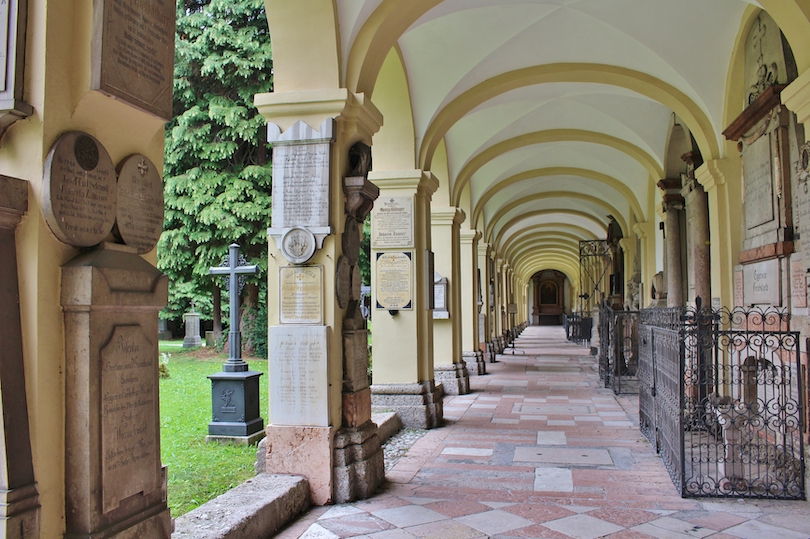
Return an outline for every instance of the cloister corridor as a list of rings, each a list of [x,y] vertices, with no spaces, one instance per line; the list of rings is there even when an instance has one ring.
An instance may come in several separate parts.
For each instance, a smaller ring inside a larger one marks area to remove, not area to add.
[[[635,395],[617,396],[600,385],[596,360],[588,348],[567,342],[562,328],[529,326],[495,363],[487,363],[488,375],[471,377],[472,393],[444,398],[444,426],[428,431],[386,475],[387,481],[374,497],[354,503],[314,508],[277,535],[281,539],[328,539],[354,537],[385,539],[438,538],[500,538],[591,539],[605,536],[613,539],[676,538],[750,539],[771,538],[807,539],[810,535],[810,514],[807,503],[747,500],[681,499],[655,450],[638,429],[638,401]]]

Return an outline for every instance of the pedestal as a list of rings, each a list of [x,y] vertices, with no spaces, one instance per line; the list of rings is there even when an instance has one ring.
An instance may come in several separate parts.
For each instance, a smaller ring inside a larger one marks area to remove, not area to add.
[[[183,344],[183,348],[197,347],[202,345],[202,341],[200,333],[200,314],[192,312],[184,314],[185,330],[185,336]]]
[[[171,517],[166,502],[166,473],[160,462],[158,358],[158,311],[167,303],[167,278],[128,247],[104,243],[100,248],[81,254],[62,268],[62,305],[65,312],[65,509],[66,539],[127,539],[138,537],[169,539],[171,532]]]
[[[469,375],[465,363],[453,363],[451,364],[434,365],[434,371],[435,381],[442,384],[445,394],[452,395],[463,395],[469,393]]]
[[[375,384],[371,386],[372,398],[372,410],[376,408],[396,411],[402,420],[403,426],[421,429],[439,427],[443,419],[443,407],[441,386],[436,386],[432,380],[427,382],[407,384]]]
[[[486,364],[483,352],[478,350],[476,351],[464,351],[462,354],[468,372],[470,376],[482,375],[486,375]]]
[[[208,429],[209,434],[206,438],[206,442],[223,441],[250,444],[257,443],[264,435],[264,423],[259,413],[259,379],[263,373],[253,371],[243,372],[222,372],[207,376],[212,381],[212,420],[209,424]]]

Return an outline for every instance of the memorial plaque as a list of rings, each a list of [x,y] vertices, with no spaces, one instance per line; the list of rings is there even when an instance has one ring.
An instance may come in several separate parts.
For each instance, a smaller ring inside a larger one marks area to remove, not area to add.
[[[272,228],[288,228],[297,226],[314,227],[329,227],[329,199],[330,143],[300,144],[276,144],[273,148],[272,224]]]
[[[160,174],[154,164],[146,156],[136,154],[127,158],[119,165],[118,182],[118,202],[115,234],[124,244],[136,248],[139,254],[149,253],[155,247],[163,230],[164,212],[163,181]]]
[[[61,242],[77,247],[89,247],[101,243],[112,230],[116,218],[117,204],[117,190],[115,170],[111,159],[105,148],[92,136],[79,132],[70,132],[60,137],[52,147],[45,161],[43,203],[43,215],[50,229]]]
[[[351,283],[351,292],[350,299],[354,301],[358,301],[361,299],[362,291],[362,276],[359,265],[352,266]]]
[[[171,119],[172,111],[176,2],[172,0],[96,0],[94,9],[102,11],[94,15],[95,26],[94,30],[92,72],[92,87],[122,100],[167,121]]]
[[[157,414],[156,362],[157,347],[152,344],[139,326],[115,326],[110,341],[101,351],[101,454],[103,510],[106,513],[118,507],[121,501],[140,492],[152,492],[159,487],[158,482],[160,461],[158,455],[156,422]]]
[[[372,229],[371,247],[380,249],[389,248],[413,247],[414,243],[413,234],[414,223],[413,212],[413,196],[398,196],[379,200],[372,210]]]
[[[806,272],[801,260],[791,261],[791,286],[792,306],[795,308],[807,308],[807,295]]]
[[[375,269],[376,275],[376,285],[375,296],[377,309],[396,310],[412,310],[412,252],[388,252],[386,253],[377,253],[377,257]]]
[[[741,307],[745,305],[744,298],[744,276],[743,271],[734,271],[734,307]]]
[[[323,266],[287,266],[280,268],[279,315],[281,324],[323,324]]]
[[[326,326],[285,326],[270,327],[270,376],[271,424],[276,425],[313,426],[329,426],[328,399],[329,378],[328,373],[328,343]]]
[[[746,228],[750,230],[756,227],[774,221],[773,189],[770,135],[764,135],[746,147],[743,156],[743,161],[745,192],[745,212]]]
[[[485,320],[486,321],[484,313],[478,315],[478,338],[479,342],[486,342]]]
[[[774,306],[781,306],[781,301],[779,269],[779,261],[775,259],[764,261],[746,265],[743,267],[744,277],[744,284],[745,302],[748,305],[759,304],[766,304]]]
[[[359,226],[356,220],[352,217],[348,217],[342,237],[342,243],[343,253],[346,257],[350,265],[355,266],[359,256],[361,240]]]
[[[351,294],[351,288],[352,268],[349,264],[345,256],[341,256],[338,261],[336,273],[336,297],[338,305],[341,309],[345,309],[348,305]]]

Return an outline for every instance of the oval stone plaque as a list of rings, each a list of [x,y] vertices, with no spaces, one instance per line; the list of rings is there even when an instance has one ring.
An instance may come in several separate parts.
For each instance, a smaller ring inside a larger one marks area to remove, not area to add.
[[[100,142],[90,135],[80,132],[71,132],[63,135],[53,145],[46,159],[44,168],[43,213],[49,228],[60,241],[74,247],[88,247],[96,245],[103,241],[111,231],[115,222],[117,206],[116,174],[111,158]]]
[[[347,257],[349,265],[356,266],[359,255],[360,247],[360,235],[359,226],[356,220],[352,217],[347,217],[344,231],[342,237],[343,254]]]
[[[155,247],[163,229],[164,213],[163,185],[161,176],[154,164],[146,157],[138,153],[125,159],[118,167],[118,202],[115,235],[125,244],[136,249],[139,254],[149,253]]]
[[[361,298],[362,288],[362,276],[359,265],[355,265],[352,267],[351,286],[351,295],[350,299],[358,302]]]
[[[352,268],[349,264],[345,256],[341,256],[338,261],[336,273],[336,297],[338,305],[341,309],[346,308],[351,295],[351,288]]]

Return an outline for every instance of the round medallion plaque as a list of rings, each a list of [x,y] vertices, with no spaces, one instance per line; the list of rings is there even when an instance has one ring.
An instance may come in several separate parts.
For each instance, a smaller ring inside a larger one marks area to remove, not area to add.
[[[43,214],[50,229],[59,240],[66,244],[77,247],[89,247],[101,243],[112,230],[116,217],[118,195],[115,169],[108,153],[98,140],[88,134],[80,132],[71,132],[63,135],[54,143],[45,161],[43,184]]]
[[[359,265],[355,265],[352,267],[351,286],[351,295],[350,299],[358,302],[361,298],[362,277]]]
[[[295,264],[302,264],[311,259],[315,252],[316,248],[316,241],[314,235],[307,229],[300,227],[294,227],[283,234],[281,241],[281,250],[285,257],[291,262]]]
[[[164,203],[162,178],[155,166],[149,159],[142,155],[136,154],[125,159],[118,167],[118,204],[115,234],[124,244],[136,248],[139,254],[147,253],[155,247],[162,232],[164,219]]]
[[[336,277],[336,297],[338,305],[341,309],[347,308],[351,293],[351,289],[352,285],[351,281],[352,277],[352,268],[349,264],[347,259],[345,256],[341,256],[337,264]]]
[[[342,235],[342,242],[343,254],[347,257],[349,265],[353,266],[357,264],[360,248],[360,232],[358,222],[351,216],[346,219],[344,231]]]

